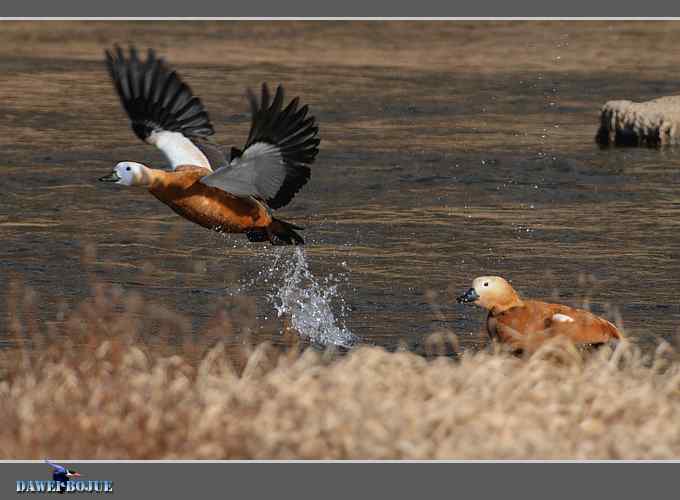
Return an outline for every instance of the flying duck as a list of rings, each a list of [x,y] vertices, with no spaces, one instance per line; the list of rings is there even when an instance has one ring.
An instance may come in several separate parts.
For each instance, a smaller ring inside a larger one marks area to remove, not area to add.
[[[60,493],[65,493],[68,482],[70,478],[80,477],[80,474],[73,469],[68,468],[52,462],[45,458],[45,462],[53,469],[52,477],[54,482],[61,483]]]
[[[320,141],[314,116],[308,116],[308,106],[299,107],[299,98],[295,98],[284,107],[284,90],[279,84],[272,98],[266,83],[262,85],[260,100],[249,88],[247,93],[251,108],[252,118],[250,132],[242,150],[232,147],[229,156],[207,139],[214,134],[213,126],[200,99],[193,94],[189,86],[150,48],[145,61],[141,60],[135,48],[131,46],[128,57],[118,45],[112,51],[106,51],[106,64],[123,107],[128,114],[133,132],[139,139],[160,149],[169,162],[169,170],[152,169],[142,163],[127,161],[118,163],[112,173],[98,180],[129,186],[142,186],[181,216],[211,230],[227,233],[245,233],[249,241],[268,241],[274,244],[304,244],[304,240],[296,231],[302,228],[274,217],[272,211],[288,204],[309,179]]]
[[[565,335],[575,344],[600,344],[624,338],[622,334],[612,323],[589,312],[563,305],[531,300],[523,300],[513,288],[504,278],[495,276],[484,276],[474,279],[472,286],[467,292],[456,299],[460,303],[473,303],[488,310],[486,327],[489,337],[508,345],[514,350],[534,351],[544,341],[558,335]]]

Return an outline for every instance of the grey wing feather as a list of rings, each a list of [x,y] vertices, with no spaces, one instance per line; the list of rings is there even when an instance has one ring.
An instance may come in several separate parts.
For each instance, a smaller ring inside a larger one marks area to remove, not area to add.
[[[250,146],[241,157],[236,158],[228,165],[218,169],[214,173],[202,178],[200,182],[237,196],[254,196],[264,199],[273,198],[284,183],[286,176],[286,167],[280,149],[274,145],[260,142]]]

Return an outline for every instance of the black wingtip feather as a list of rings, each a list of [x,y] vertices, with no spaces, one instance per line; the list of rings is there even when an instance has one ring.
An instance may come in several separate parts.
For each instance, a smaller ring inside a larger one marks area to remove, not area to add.
[[[273,144],[279,147],[286,167],[286,177],[281,187],[275,196],[266,201],[273,210],[287,205],[299,190],[308,182],[311,172],[310,165],[315,161],[320,141],[318,134],[319,129],[313,116],[307,117],[309,109],[307,105],[298,108],[300,101],[296,96],[284,109],[284,89],[280,84],[276,89],[273,99],[266,83],[262,84],[260,100],[249,88],[247,94],[251,106],[252,118],[251,127],[244,151],[254,143],[263,142]]]
[[[128,58],[120,46],[114,45],[113,49],[105,51],[107,68],[123,106],[131,121],[132,129],[141,140],[146,140],[152,132],[163,130],[177,132],[191,138],[205,138],[215,133],[208,114],[199,98],[194,96],[189,86],[183,82],[175,72],[169,69],[162,58],[158,58],[152,49],[148,49],[145,61],[140,60],[137,48],[130,46]]]

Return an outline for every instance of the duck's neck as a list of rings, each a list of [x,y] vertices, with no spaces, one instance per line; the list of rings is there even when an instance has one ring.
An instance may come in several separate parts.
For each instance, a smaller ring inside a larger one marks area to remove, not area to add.
[[[152,189],[157,186],[164,184],[166,172],[156,169],[146,168],[146,167],[141,170],[141,177],[139,181],[139,185]]]
[[[490,310],[491,315],[495,316],[515,307],[519,307],[524,304],[518,294],[513,290],[507,293],[500,301],[496,302]]]

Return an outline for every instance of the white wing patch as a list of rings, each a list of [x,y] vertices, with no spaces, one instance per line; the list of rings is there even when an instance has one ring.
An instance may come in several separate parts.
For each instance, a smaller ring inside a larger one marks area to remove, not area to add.
[[[552,320],[558,322],[574,322],[575,320],[571,317],[567,315],[559,313],[557,313],[552,316]]]
[[[154,145],[162,151],[170,163],[173,170],[181,165],[189,165],[203,167],[212,170],[209,162],[205,155],[186,137],[181,132],[163,131],[158,132],[154,132],[145,140],[150,144]]]

